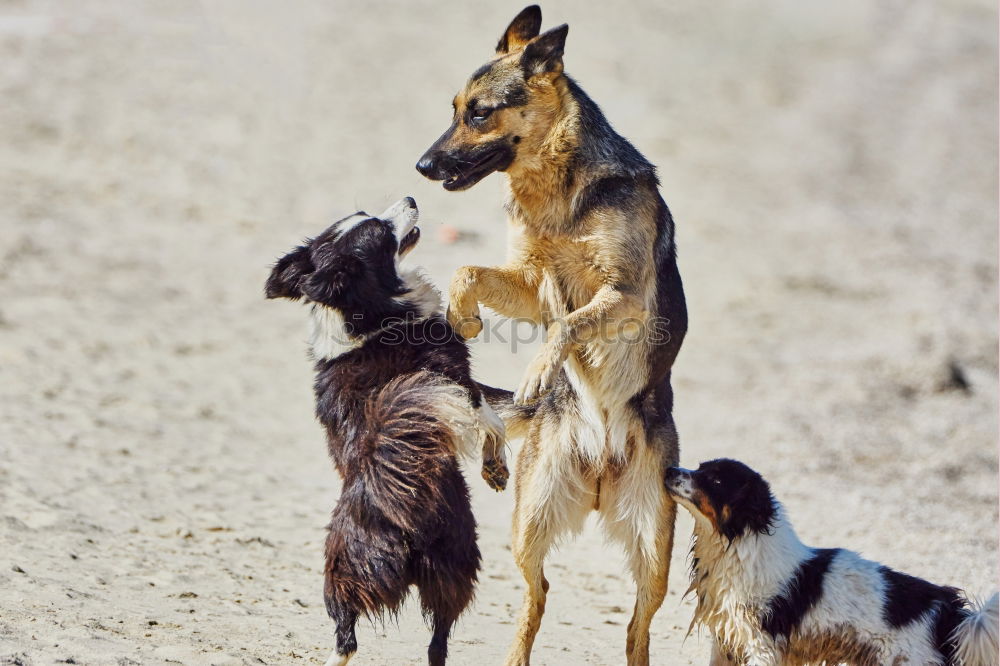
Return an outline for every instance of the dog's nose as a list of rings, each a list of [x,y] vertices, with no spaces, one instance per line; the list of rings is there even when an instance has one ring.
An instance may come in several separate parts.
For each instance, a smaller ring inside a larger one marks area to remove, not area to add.
[[[670,486],[679,484],[689,473],[686,469],[675,466],[667,469],[665,473],[665,478],[664,478],[666,485]]]
[[[428,153],[420,158],[416,165],[417,171],[427,178],[434,178],[437,167],[435,156],[429,153]]]
[[[453,175],[458,163],[454,157],[446,152],[435,150],[429,150],[420,160],[416,165],[416,169],[423,175],[429,179],[434,180],[443,180]]]
[[[402,203],[411,210],[414,210],[418,207],[415,201],[411,196],[407,196],[402,199]]]

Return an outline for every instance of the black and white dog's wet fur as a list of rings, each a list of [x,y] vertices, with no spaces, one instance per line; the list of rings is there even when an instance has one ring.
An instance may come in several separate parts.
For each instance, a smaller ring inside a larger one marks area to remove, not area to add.
[[[399,610],[411,584],[419,589],[423,613],[434,631],[427,658],[432,666],[444,665],[450,628],[472,599],[481,560],[468,490],[457,460],[472,445],[482,443],[484,479],[497,491],[507,484],[504,425],[483,398],[481,387],[471,379],[468,348],[442,315],[439,294],[418,271],[403,271],[398,264],[419,240],[416,203],[407,197],[377,217],[361,213],[347,217],[277,261],[267,282],[266,295],[310,302],[312,313],[311,351],[315,361],[316,414],[326,431],[330,455],[343,479],[343,490],[332,516],[327,540],[324,595],[327,609],[336,624],[336,648],[326,665],[345,665],[357,649],[355,623],[360,615],[376,619]]]
[[[674,467],[666,471],[666,490],[695,517],[692,553],[692,588],[699,600],[692,625],[706,626],[716,638],[711,666],[797,666],[805,664],[851,664],[855,666],[996,666],[998,661],[998,597],[995,593],[985,604],[969,601],[959,589],[940,586],[898,572],[844,549],[815,549],[801,544],[780,503],[774,499],[764,478],[739,461],[722,459],[705,462],[695,471]]]

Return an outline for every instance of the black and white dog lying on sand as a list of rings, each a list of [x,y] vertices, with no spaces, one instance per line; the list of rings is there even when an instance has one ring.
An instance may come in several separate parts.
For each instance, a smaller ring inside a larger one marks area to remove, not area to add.
[[[796,666],[804,664],[850,664],[854,666],[996,666],[998,662],[998,595],[981,605],[968,600],[955,588],[939,586],[898,572],[846,550],[809,548],[800,542],[780,503],[773,498],[766,480],[741,462],[723,459],[703,463],[696,471],[672,467],[666,474],[667,491],[695,517],[691,587],[699,599],[693,623],[707,626],[716,639],[711,666]]]
[[[400,271],[399,262],[419,241],[416,203],[407,197],[376,218],[361,212],[340,221],[278,261],[265,285],[267,298],[301,299],[311,304],[313,331],[311,342],[316,372],[316,415],[326,430],[330,455],[343,479],[343,490],[332,516],[327,539],[324,594],[328,612],[336,623],[336,648],[327,665],[345,665],[356,650],[355,623],[360,615],[379,619],[398,610],[412,584],[419,589],[422,609],[434,632],[428,653],[431,666],[444,665],[451,626],[472,600],[480,559],[468,489],[456,458],[474,444],[483,444],[483,475],[492,488],[502,491],[507,481],[504,427],[471,377],[468,348],[442,316],[439,293],[416,271]]]

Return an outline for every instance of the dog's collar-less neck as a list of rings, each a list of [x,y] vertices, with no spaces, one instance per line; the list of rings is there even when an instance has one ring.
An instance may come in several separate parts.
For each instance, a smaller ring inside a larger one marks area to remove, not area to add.
[[[419,270],[413,269],[403,273],[401,277],[406,287],[405,293],[396,299],[398,303],[412,307],[408,311],[412,315],[405,318],[389,317],[380,325],[355,336],[350,334],[343,314],[337,310],[315,302],[312,306],[310,346],[314,359],[318,361],[330,361],[363,346],[369,341],[394,328],[422,322],[441,312],[441,295]]]
[[[318,361],[332,361],[347,353],[360,348],[370,341],[390,330],[425,321],[430,318],[433,314],[403,320],[394,318],[385,324],[359,335],[348,335],[343,316],[338,311],[314,303],[312,314],[312,332],[310,343],[313,358]]]
[[[561,107],[556,114],[546,136],[541,139],[538,153],[527,157],[525,166],[508,168],[506,172],[512,195],[517,199],[517,192],[550,191],[550,181],[559,179],[565,157],[554,148],[563,144],[568,127],[574,125],[574,120],[578,120],[580,109],[564,81],[559,84],[558,93]]]

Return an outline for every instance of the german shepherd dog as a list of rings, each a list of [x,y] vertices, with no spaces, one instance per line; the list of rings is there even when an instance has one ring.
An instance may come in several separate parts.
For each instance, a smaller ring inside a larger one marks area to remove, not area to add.
[[[481,332],[480,303],[507,317],[527,318],[546,328],[546,343],[529,367],[515,395],[490,393],[511,435],[526,437],[516,464],[512,551],[528,585],[515,639],[506,664],[528,664],[549,588],[542,563],[556,539],[580,531],[590,510],[598,511],[609,537],[623,545],[638,591],[627,635],[627,663],[636,666],[648,664],[649,626],[666,593],[676,507],[661,483],[664,471],[678,461],[678,439],[672,415],[671,369],[687,328],[686,304],[675,257],[673,218],[659,193],[655,167],[611,127],[598,107],[562,69],[568,27],[564,24],[540,35],[541,9],[532,5],[518,14],[498,41],[495,58],[476,70],[455,98],[452,124],[418,161],[417,170],[451,190],[467,189],[494,171],[505,172],[509,186],[507,209],[514,237],[508,264],[497,267],[462,267],[451,282],[448,321],[467,339]]]
[[[336,624],[336,648],[326,666],[344,666],[357,649],[355,624],[360,614],[373,619],[397,612],[412,584],[419,589],[423,613],[434,630],[428,653],[430,666],[444,665],[450,628],[472,599],[481,559],[468,489],[456,459],[472,442],[483,442],[483,476],[494,489],[502,490],[506,483],[503,423],[483,399],[478,385],[471,379],[468,348],[445,321],[437,291],[416,271],[402,271],[398,263],[419,241],[416,203],[407,197],[376,218],[360,212],[340,221],[278,261],[266,284],[266,297],[304,300],[311,304],[313,329],[311,344],[315,367],[316,414],[327,433],[329,452],[343,480],[343,491],[332,515],[327,538],[324,593],[327,611]]]

